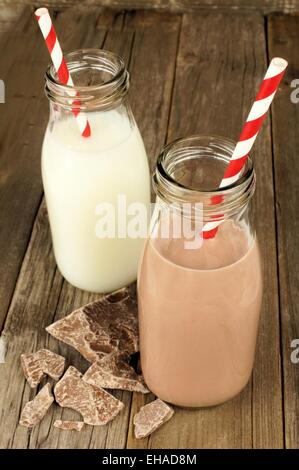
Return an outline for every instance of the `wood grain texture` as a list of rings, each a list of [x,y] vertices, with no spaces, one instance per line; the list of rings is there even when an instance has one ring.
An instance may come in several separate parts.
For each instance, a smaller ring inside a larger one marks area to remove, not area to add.
[[[299,0],[210,0],[45,0],[42,5],[58,8],[66,8],[72,6],[98,6],[119,9],[157,9],[175,12],[198,11],[209,9],[215,11],[224,10],[226,9],[232,12],[247,11],[245,12],[260,11],[264,13],[275,12],[294,12],[299,11]],[[1,0],[0,4],[17,4],[36,5],[36,0]]]
[[[6,31],[12,30],[12,28],[16,29],[20,31],[24,28],[24,20],[27,21],[29,17],[30,8],[28,6],[20,4],[13,5],[9,4],[2,4],[0,11],[0,34]]]
[[[278,238],[279,283],[280,289],[281,321],[282,346],[284,379],[284,403],[286,448],[299,448],[299,427],[298,423],[299,407],[299,364],[293,364],[290,359],[291,351],[291,340],[299,338],[299,240],[298,202],[299,198],[299,164],[298,159],[299,137],[297,127],[299,116],[299,92],[295,96],[297,103],[291,102],[291,93],[299,89],[299,81],[291,88],[291,82],[295,79],[299,80],[299,61],[297,48],[299,39],[299,16],[270,16],[268,24],[269,52],[271,56],[279,55],[285,58],[289,63],[288,70],[280,87],[280,91],[272,107],[273,125],[273,138],[275,181],[276,207]]]
[[[181,24],[180,16],[164,14],[138,12],[137,14],[129,17],[128,26],[136,27],[130,67],[130,73],[132,84],[132,91],[130,97],[130,101],[139,127],[144,140],[150,163],[151,170],[153,170],[157,157],[166,140],[168,121],[171,103],[177,50]]]
[[[279,337],[279,325],[276,262],[276,250],[272,177],[272,161],[269,120],[268,118],[254,149],[258,183],[258,190],[253,200],[255,218],[265,265],[264,270],[265,291],[255,367],[252,380],[241,394],[233,400],[223,405],[209,409],[194,411],[177,410],[171,421],[141,444],[129,436],[128,447],[173,448],[189,447],[202,448],[238,448],[283,447],[283,431]],[[260,15],[240,16],[204,14],[200,16],[184,15],[178,55],[172,106],[167,141],[195,133],[205,133],[222,135],[237,139],[241,128],[266,67],[266,48],[263,19]],[[141,404],[142,397],[133,398],[132,415]]]
[[[60,445],[60,440],[64,441],[64,436],[58,432],[52,438],[52,415],[57,418],[61,415],[69,416],[68,411],[55,410],[53,406],[44,421],[31,432],[17,425],[20,410],[26,401],[31,398],[34,391],[29,391],[24,381],[19,364],[19,356],[21,352],[35,350],[50,340],[43,329],[53,320],[63,284],[62,278],[58,272],[53,257],[47,216],[44,203],[42,203],[37,216],[28,249],[26,253],[13,299],[6,320],[3,333],[8,345],[6,363],[1,368],[1,376],[0,401],[2,405],[1,414],[1,423],[5,423],[7,433],[1,435],[0,447],[48,447]],[[98,16],[93,13],[82,16],[76,12],[58,15],[56,26],[64,50],[87,46],[100,48],[107,34],[107,26],[114,22],[114,14],[109,14],[102,17],[101,28],[98,27]],[[46,118],[36,136],[36,147],[32,149],[32,158],[36,159],[37,176],[40,186],[40,150],[46,123]],[[46,49],[37,29],[35,41],[42,45],[47,64],[48,58]],[[35,33],[30,29],[27,34],[23,34],[23,45]],[[33,70],[24,64],[24,75],[29,79]],[[40,105],[43,109],[44,115],[49,114],[45,97]],[[88,426],[83,432],[89,443],[92,431]],[[37,71],[42,86],[43,69]],[[75,25],[80,21],[80,35],[76,30]],[[79,357],[74,365],[80,366],[81,362]],[[77,447],[76,439],[70,446]],[[58,346],[56,342],[52,349],[57,350]],[[16,374],[15,381],[10,379]],[[71,434],[71,438],[80,438]],[[39,93],[42,100],[43,91]],[[81,296],[79,303],[84,300]],[[46,64],[42,62],[44,70]],[[24,117],[20,115],[21,122]]]
[[[34,392],[25,384],[19,362],[19,355],[24,351],[32,351],[45,346],[66,356],[68,364],[73,364],[83,372],[87,367],[87,363],[75,351],[51,338],[44,330],[45,326],[76,308],[98,297],[74,288],[64,281],[57,270],[52,252],[46,208],[43,201],[40,207],[12,301],[6,320],[3,334],[7,340],[8,348],[6,362],[1,368],[0,404],[4,403],[1,409],[1,425],[6,426],[7,432],[0,436],[0,448],[77,448],[123,448],[126,444],[131,398],[131,393],[118,391],[114,394],[125,403],[125,410],[108,426],[93,428],[87,426],[81,433],[61,432],[52,426],[55,419],[75,419],[79,416],[71,410],[64,410],[53,406],[42,423],[31,431],[17,425],[19,414],[26,401],[32,398]],[[130,66],[132,86],[131,100],[137,121],[141,120],[147,110],[143,124],[145,132],[150,124],[156,123],[156,133],[145,133],[145,143],[151,154],[153,160],[158,148],[163,145],[166,134],[175,61],[180,24],[180,18],[175,16],[171,20],[163,14],[151,14],[145,18],[142,13],[117,14],[106,12],[100,15],[73,13],[59,14],[56,21],[56,28],[60,36],[63,49],[70,49],[80,47],[105,47],[122,54]],[[145,72],[146,61],[155,62],[149,71]],[[36,150],[39,159],[42,131],[39,135],[39,146]],[[80,22],[80,36],[77,37],[76,24]],[[160,85],[166,77],[167,81],[161,88]],[[164,26],[160,30],[157,26],[157,22]],[[144,95],[145,85],[147,92],[146,99]],[[131,58],[134,49],[134,60]],[[46,99],[43,104],[46,109]],[[27,74],[31,71],[27,68]]]
[[[298,224],[296,207],[299,175],[296,153],[298,145],[295,125],[299,108],[288,99],[290,78],[299,78],[299,64],[296,55],[299,21],[297,16],[274,15],[270,17],[268,31],[270,55],[282,55],[291,61],[287,76],[273,105],[273,123],[274,175],[273,169],[270,121],[268,116],[254,148],[258,181],[253,203],[253,211],[264,261],[265,291],[253,378],[240,395],[224,405],[199,411],[177,409],[173,418],[149,438],[137,441],[133,436],[132,418],[143,404],[153,399],[152,395],[145,396],[118,391],[114,394],[125,403],[125,410],[108,426],[97,428],[87,427],[78,434],[53,428],[54,419],[78,419],[74,411],[53,406],[42,423],[31,431],[17,425],[20,410],[35,394],[25,383],[19,363],[19,354],[46,347],[65,356],[68,364],[73,364],[83,372],[88,364],[77,352],[46,334],[44,327],[85,303],[98,297],[76,289],[65,282],[57,270],[52,251],[46,207],[42,197],[40,170],[40,148],[48,113],[47,102],[43,95],[43,74],[49,57],[29,8],[17,25],[17,31],[11,31],[5,20],[2,33],[0,20],[0,44],[3,50],[0,65],[0,77],[8,81],[7,115],[0,113],[0,207],[1,213],[0,314],[8,347],[6,364],[0,364],[0,423],[5,432],[0,434],[0,448],[251,448],[280,447],[284,446],[283,425],[283,402],[281,376],[284,380],[285,446],[292,448],[299,446],[298,366],[290,363],[290,340],[299,337],[297,304],[299,272],[296,263],[298,256]],[[112,10],[78,8],[57,14],[55,24],[64,50],[103,46],[124,56],[130,70],[131,81],[130,102],[145,141],[152,169],[158,153],[165,142],[193,133],[215,133],[236,139],[246,116],[266,67],[267,58],[264,19],[260,14],[238,14],[206,13],[181,15],[155,12],[116,12]],[[282,335],[280,352],[279,306],[277,271],[277,247],[279,255],[279,279]],[[276,246],[275,199],[278,242]],[[282,351],[284,370],[282,374],[280,359]],[[30,46],[35,55],[25,54]],[[14,58],[7,51],[15,50]],[[273,178],[276,192],[274,197]]]
[[[42,193],[39,164],[39,140],[46,117],[46,113],[42,106],[43,91],[42,86],[42,77],[47,61],[40,43],[35,44],[36,37],[34,31],[26,36],[26,28],[30,20],[30,13],[28,9],[21,21],[17,17],[16,28],[1,33],[0,38],[1,55],[0,68],[0,76],[5,84],[5,103],[0,105],[0,132],[1,148],[0,171],[0,208],[1,218],[0,241],[0,295],[1,299],[0,310],[0,332],[2,327],[15,285],[21,263],[28,241],[33,223]],[[28,48],[23,48],[25,35]],[[28,64],[30,64],[30,73],[28,73]],[[14,119],[17,115],[21,119]]]

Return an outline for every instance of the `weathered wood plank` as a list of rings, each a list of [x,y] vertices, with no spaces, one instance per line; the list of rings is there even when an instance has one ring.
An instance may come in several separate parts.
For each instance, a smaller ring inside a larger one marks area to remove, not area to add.
[[[299,428],[298,424],[299,408],[299,364],[293,364],[290,359],[292,340],[299,338],[299,241],[298,203],[299,197],[299,168],[298,155],[299,137],[296,127],[299,117],[299,102],[291,102],[291,93],[297,90],[291,87],[292,79],[299,79],[299,61],[297,51],[297,46],[299,38],[299,17],[275,15],[269,18],[268,26],[269,48],[270,56],[278,55],[283,57],[289,61],[289,66],[285,77],[280,87],[280,91],[272,107],[273,127],[274,168],[276,195],[276,210],[278,238],[279,281],[280,293],[284,390],[285,434],[287,448],[299,448]],[[298,99],[298,91],[294,97]]]
[[[76,417],[72,411],[53,409],[39,427],[30,432],[16,425],[20,408],[34,395],[24,384],[18,361],[19,355],[23,350],[32,350],[45,345],[67,356],[67,360],[82,370],[88,365],[75,351],[45,335],[44,326],[95,297],[73,288],[63,281],[56,269],[51,249],[48,224],[44,203],[40,209],[4,329],[8,342],[7,364],[0,366],[0,382],[1,424],[8,432],[0,436],[0,447],[130,447],[168,448],[175,447],[281,447],[283,443],[279,347],[279,334],[275,237],[269,119],[255,147],[258,182],[258,192],[255,197],[254,211],[265,261],[265,293],[256,364],[251,385],[236,399],[220,407],[198,411],[177,410],[175,417],[148,440],[136,441],[132,435],[132,417],[143,403],[144,397],[133,395],[130,425],[127,444],[126,437],[129,416],[130,394],[118,392],[118,396],[126,403],[126,411],[107,428],[93,430],[87,427],[82,433],[59,432],[51,427],[53,420],[62,416],[66,419]],[[240,115],[239,126],[245,117],[265,66],[265,45],[262,17],[254,15],[247,17],[218,15],[188,16],[184,18],[183,33],[181,38],[168,140],[193,132],[213,132],[237,138],[236,115]],[[57,29],[61,24],[62,44],[67,48],[98,46],[105,39],[105,47],[123,54],[130,63],[132,85],[131,100],[135,115],[144,136],[152,165],[165,139],[172,90],[174,66],[180,23],[180,18],[167,15],[136,13],[116,15],[108,12],[98,18],[93,12],[88,19],[80,13],[72,13],[71,20],[64,15],[58,15]],[[284,231],[279,237],[289,245],[279,245],[285,277],[285,297],[281,304],[287,313],[283,325],[287,332],[284,336],[284,356],[286,364],[285,383],[290,384],[286,402],[287,447],[298,447],[298,431],[294,417],[298,411],[296,397],[297,377],[289,362],[289,340],[299,336],[295,321],[298,312],[288,307],[288,295],[295,300],[298,274],[294,265],[291,279],[287,275],[291,261],[286,262],[286,246],[292,247],[291,253],[296,253],[297,246]],[[284,53],[286,41],[290,40],[285,26],[275,45],[276,53]],[[239,46],[237,53],[229,41],[223,45],[223,37],[238,36]],[[43,127],[42,122],[38,130],[40,140],[33,149],[37,165]],[[276,152],[278,158],[290,144],[279,139]],[[277,136],[285,120],[277,107]],[[295,198],[297,174],[295,170],[292,180]],[[80,20],[80,38],[74,27]],[[280,181],[282,199],[285,185]],[[284,213],[289,209],[284,197]],[[278,175],[283,174],[284,168],[280,166]],[[42,88],[42,71],[38,77]],[[39,108],[42,112],[45,103],[41,102]],[[293,41],[297,37],[294,24]],[[133,48],[132,57],[129,46],[132,42]],[[201,110],[196,119],[196,109]],[[240,94],[235,92],[240,85]],[[40,39],[36,37],[35,46]]]
[[[150,163],[151,170],[153,170],[158,154],[165,141],[173,85],[175,64],[181,21],[181,17],[174,15],[139,12],[134,15],[128,15],[128,27],[136,28],[130,67],[130,74],[132,82],[130,101],[139,127],[145,143]]]
[[[89,6],[93,5],[119,9],[154,9],[167,10],[175,12],[200,11],[209,9],[218,12],[226,9],[232,12],[247,11],[260,11],[264,13],[277,12],[295,12],[299,10],[299,4],[298,0],[211,0],[82,0],[45,0],[42,5],[58,8],[64,8],[72,6]],[[8,2],[17,4],[36,5],[36,0],[1,0],[0,4],[5,4]]]
[[[23,4],[17,4],[12,6],[11,4],[2,4],[0,11],[0,33],[14,29],[14,30],[20,30],[24,28],[24,20],[28,20],[29,16],[30,8]]]
[[[44,330],[45,325],[51,323],[55,313],[63,282],[58,272],[53,258],[47,217],[44,203],[39,210],[28,250],[23,263],[19,279],[6,321],[3,333],[7,341],[8,347],[6,362],[0,369],[1,375],[1,422],[7,428],[7,433],[1,436],[0,447],[43,447],[51,425],[52,414],[62,414],[53,409],[42,424],[31,432],[17,425],[19,412],[26,401],[31,398],[34,392],[28,390],[28,386],[25,386],[19,363],[19,356],[21,352],[35,350],[45,344],[49,340]],[[64,49],[68,50],[88,46],[101,46],[107,31],[106,27],[98,29],[98,16],[93,13],[82,15],[70,13],[58,15],[56,25]],[[27,49],[28,43],[33,35],[33,44],[40,44],[43,49],[38,70],[34,72],[40,76],[34,78],[40,82],[40,107],[43,113],[47,116],[47,104],[42,91],[44,69],[48,61],[48,56],[39,32],[37,28],[22,36],[22,44],[18,44],[19,50],[18,66],[13,73],[19,73],[22,62],[22,49]],[[36,180],[41,187],[40,177],[39,162],[42,137],[46,123],[46,118],[39,126],[34,123],[32,133],[36,135],[36,146],[30,148],[37,170]],[[31,76],[31,70],[25,62],[23,72],[20,78],[30,80]],[[102,18],[101,25],[110,24],[113,20],[114,14],[110,14]],[[80,31],[79,36],[74,26],[80,20]],[[19,112],[21,126],[24,117]],[[56,432],[56,438],[58,442],[60,434]],[[83,432],[87,434],[91,431],[87,429]],[[30,107],[34,101],[31,96]],[[21,221],[26,227],[26,220]],[[26,160],[30,160],[28,154]]]
[[[254,214],[265,265],[264,275],[265,291],[255,367],[252,380],[241,394],[233,400],[221,406],[197,411],[176,410],[174,418],[144,442],[140,443],[131,438],[128,443],[129,447],[141,446],[153,448],[238,448],[283,447],[283,432],[279,344],[279,329],[274,212],[270,131],[268,118],[254,149],[258,181],[258,190],[254,198]],[[263,19],[260,15],[240,16],[213,14],[198,15],[184,15],[177,65],[172,106],[168,134],[168,140],[195,133],[206,133],[222,135],[237,139],[243,121],[246,116],[266,66],[266,55]],[[132,403],[132,415],[141,405],[142,398],[138,397],[138,404]]]
[[[43,345],[66,356],[68,361],[83,371],[88,365],[75,351],[46,335],[43,327],[79,306],[97,297],[76,289],[64,282],[57,271],[52,253],[46,209],[43,202],[40,208],[5,325],[4,332],[8,342],[7,363],[0,367],[1,379],[0,391],[1,415],[1,424],[7,428],[7,434],[0,436],[0,447],[51,447],[96,447],[125,447],[129,417],[131,397],[129,393],[115,392],[126,404],[124,412],[109,426],[93,429],[89,426],[81,433],[60,432],[52,427],[53,420],[62,416],[66,419],[76,417],[74,412],[53,407],[43,422],[31,432],[17,425],[19,411],[27,400],[32,398],[32,392],[25,386],[19,363],[20,352],[34,350]],[[104,46],[125,56],[130,65],[132,86],[131,99],[137,121],[143,121],[141,129],[145,130],[156,119],[160,119],[160,126],[155,133],[146,133],[146,145],[152,155],[156,154],[158,148],[164,143],[167,126],[177,41],[180,23],[180,18],[174,17],[171,21],[167,15],[151,14],[145,19],[143,14],[128,13],[116,15],[110,13],[85,19],[80,13],[74,13],[70,18],[69,13],[58,15],[57,30],[63,32],[61,39],[63,47],[70,49],[79,46],[80,42],[84,46],[100,46],[103,39]],[[160,49],[157,59],[157,48],[148,50],[152,35],[158,35],[153,45],[159,45]],[[80,21],[80,39],[74,40],[77,33],[74,26]],[[149,69],[144,70],[147,61],[153,62],[156,57],[158,62]],[[151,99],[150,106],[145,107],[145,86],[147,94]],[[169,84],[159,87],[166,76]],[[131,58],[131,46],[134,42],[134,59]]]
[[[40,41],[36,41],[35,31],[29,32],[29,23],[31,14],[28,9],[21,22],[17,19],[14,28],[1,34],[0,39],[1,54],[0,71],[0,77],[5,83],[5,103],[0,105],[0,133],[1,147],[0,170],[0,211],[1,215],[0,246],[0,296],[1,300],[0,309],[0,332],[4,321],[20,267],[28,241],[34,219],[40,200],[42,192],[39,164],[39,140],[45,120],[46,114],[41,105],[43,96],[42,77],[47,61]],[[25,36],[28,48],[23,48]],[[22,119],[16,119],[17,115]]]

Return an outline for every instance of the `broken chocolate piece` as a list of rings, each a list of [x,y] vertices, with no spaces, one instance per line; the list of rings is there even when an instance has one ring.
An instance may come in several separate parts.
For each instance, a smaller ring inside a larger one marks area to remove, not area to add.
[[[46,349],[41,349],[35,353],[25,354],[21,354],[21,364],[26,378],[29,384],[32,388],[36,387],[41,381],[45,374],[51,377],[56,380],[60,378],[64,370],[65,363],[65,359],[61,356]]]
[[[43,369],[42,371],[40,360],[36,353],[28,354],[25,353],[21,355],[21,363],[22,367],[25,377],[29,384],[32,388],[36,387],[40,382],[44,376]]]
[[[71,408],[79,412],[82,416],[85,423],[91,425],[102,425],[106,424],[114,418],[124,407],[123,403],[107,392],[101,389],[96,389],[82,380],[82,375],[75,367],[70,366],[55,387],[54,392],[57,403],[61,406]]]
[[[86,372],[83,377],[84,381],[95,387],[113,389],[127,390],[133,392],[149,393],[149,391],[146,387],[142,376],[137,374],[129,364],[129,356],[126,354],[112,354],[114,355],[109,355],[94,363]]]
[[[106,296],[97,301],[88,304],[76,310],[67,316],[47,327],[46,331],[56,338],[64,342],[73,347],[81,353],[87,361],[92,363],[100,359],[105,355],[120,352],[126,352],[130,354],[138,351],[138,330],[137,307],[135,290],[132,286],[131,288],[124,288],[112,294]]]
[[[142,407],[138,413],[134,417],[133,421],[135,428],[135,437],[138,439],[146,437],[152,433],[171,418],[174,412],[174,410],[160,399],[156,399],[156,400]]]
[[[29,427],[33,427],[39,423],[43,418],[54,400],[54,398],[51,392],[51,388],[50,384],[46,384],[35,397],[32,401],[27,402],[21,414],[19,424],[23,426]]]
[[[39,359],[40,359],[41,363],[41,367],[43,372],[55,380],[58,380],[62,375],[64,371],[65,363],[65,358],[49,350],[45,349],[40,349],[36,354]]]
[[[81,431],[84,425],[84,422],[80,421],[71,421],[55,420],[54,425],[54,427],[64,430],[72,430]]]

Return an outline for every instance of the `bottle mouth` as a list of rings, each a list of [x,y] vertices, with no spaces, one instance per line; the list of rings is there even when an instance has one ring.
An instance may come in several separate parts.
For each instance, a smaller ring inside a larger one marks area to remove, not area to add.
[[[129,74],[126,69],[123,59],[119,56],[109,51],[98,49],[83,49],[67,53],[64,57],[74,84],[74,86],[62,84],[59,79],[52,63],[47,68],[45,76],[45,92],[50,101],[70,110],[90,111],[96,109],[105,109],[113,107],[123,100],[129,89]]]
[[[229,162],[235,146],[232,140],[218,136],[196,135],[179,139],[164,147],[158,158],[155,172],[153,176],[153,184],[157,197],[165,203],[179,206],[187,202],[192,204],[201,203],[205,219],[217,218],[221,213],[221,217],[230,217],[239,212],[246,206],[254,193],[256,179],[252,159],[248,157],[242,173],[237,181],[225,187],[219,187],[226,167]]]

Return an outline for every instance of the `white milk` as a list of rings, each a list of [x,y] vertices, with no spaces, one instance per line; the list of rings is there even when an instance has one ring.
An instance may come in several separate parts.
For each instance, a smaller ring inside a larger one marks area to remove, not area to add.
[[[42,174],[56,260],[61,273],[71,284],[82,289],[95,292],[108,292],[126,285],[136,279],[138,258],[143,245],[143,238],[108,238],[102,239],[97,237],[95,228],[100,215],[95,214],[98,203],[107,202],[115,205],[119,194],[127,195],[127,203],[140,202],[150,206],[150,184],[148,162],[142,139],[137,126],[129,122],[128,118],[114,110],[89,114],[88,118],[92,129],[92,136],[84,139],[78,131],[77,124],[73,118],[55,123],[53,132],[47,129],[44,140],[42,154]]]

